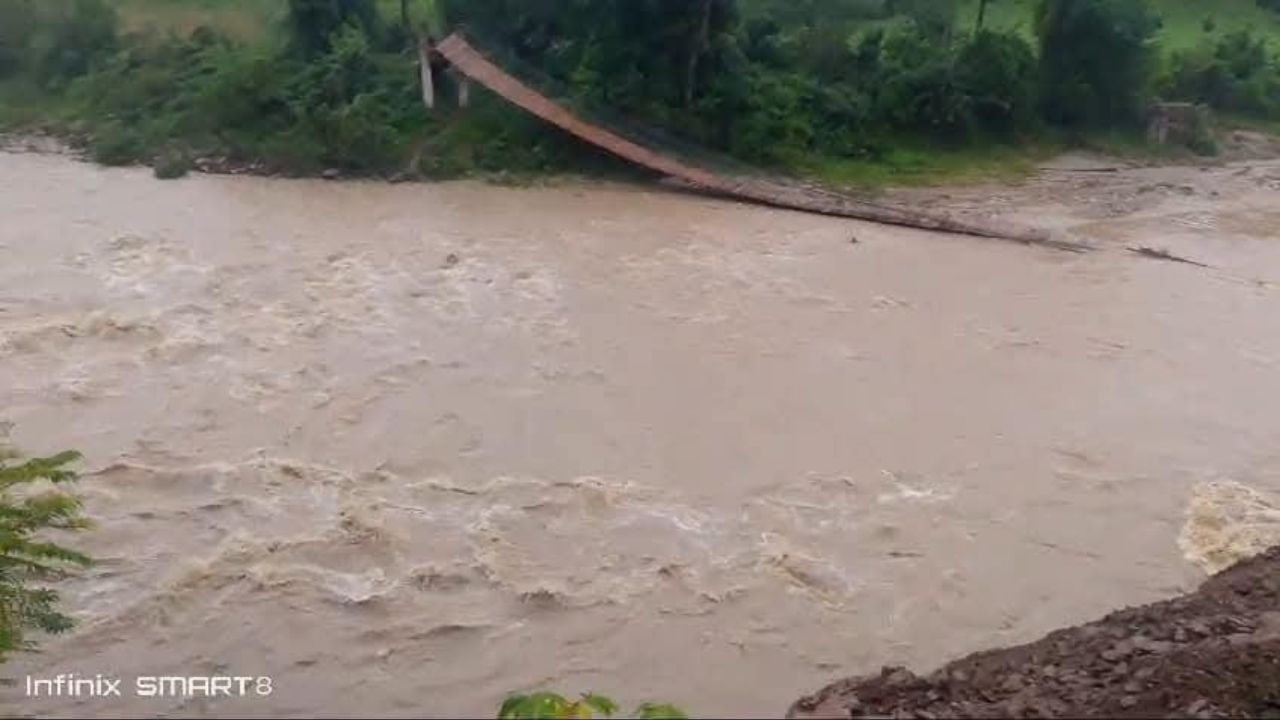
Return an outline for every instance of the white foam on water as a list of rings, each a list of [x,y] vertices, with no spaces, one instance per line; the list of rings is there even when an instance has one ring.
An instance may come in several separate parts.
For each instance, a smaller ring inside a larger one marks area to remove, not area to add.
[[[1255,556],[1280,543],[1280,497],[1262,492],[1241,483],[1229,480],[1199,483],[1194,489],[1186,511],[1186,520],[1178,539],[1179,546],[1187,559],[1211,574],[1216,574],[1247,558]]]

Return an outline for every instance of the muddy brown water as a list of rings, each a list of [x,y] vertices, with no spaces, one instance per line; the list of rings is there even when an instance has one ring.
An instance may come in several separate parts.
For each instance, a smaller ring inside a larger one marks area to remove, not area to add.
[[[0,154],[0,413],[14,444],[34,453],[77,447],[89,458],[81,490],[99,527],[77,540],[100,564],[60,586],[81,627],[4,667],[21,684],[0,690],[0,711],[36,715],[492,715],[505,692],[542,687],[610,692],[625,704],[666,700],[702,715],[782,713],[794,698],[837,677],[900,663],[926,670],[956,656],[1186,591],[1223,564],[1280,539],[1280,166],[1125,171],[1096,188],[1058,173],[1016,190],[983,189],[946,200],[1064,229],[1099,243],[1100,252],[1078,256],[984,240],[939,236],[622,186],[570,183],[516,190],[466,182],[414,186],[201,176],[161,183],[142,170],[103,169],[51,154]],[[270,697],[227,700],[140,698],[127,691],[137,675],[270,675]],[[20,678],[63,673],[125,678],[125,698],[24,698]],[[1127,255],[1130,244],[1157,245],[1215,266],[1210,270]]]

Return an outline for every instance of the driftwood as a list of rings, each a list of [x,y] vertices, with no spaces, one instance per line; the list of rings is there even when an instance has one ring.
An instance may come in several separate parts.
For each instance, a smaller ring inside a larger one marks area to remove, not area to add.
[[[1211,266],[1192,260],[1175,255],[1165,250],[1156,248],[1142,246],[1140,247],[1132,247],[1126,248],[1132,253],[1153,259],[1182,263],[1204,268],[1211,268]]]
[[[941,232],[1008,240],[1075,252],[1091,250],[1087,245],[1054,239],[1044,230],[1016,227],[905,208],[896,208],[874,204],[826,191],[816,191],[769,180],[729,178],[689,165],[651,148],[645,147],[579,118],[564,107],[526,85],[493,63],[468,43],[460,33],[454,33],[434,47],[434,52],[450,64],[453,69],[528,112],[583,140],[636,164],[680,181],[701,191],[771,206]]]
[[[1116,173],[1124,169],[1117,166],[1108,166],[1106,167],[1082,167],[1078,168],[1062,167],[1052,167],[1044,168],[1047,172],[1070,173]]]

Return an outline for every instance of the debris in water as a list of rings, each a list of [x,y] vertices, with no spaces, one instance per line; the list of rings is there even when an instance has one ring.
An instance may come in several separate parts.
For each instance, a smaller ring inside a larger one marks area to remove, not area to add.
[[[1175,255],[1166,250],[1142,246],[1137,247],[1129,247],[1128,250],[1136,254],[1154,259],[1183,263],[1205,268],[1210,268],[1209,265]]]

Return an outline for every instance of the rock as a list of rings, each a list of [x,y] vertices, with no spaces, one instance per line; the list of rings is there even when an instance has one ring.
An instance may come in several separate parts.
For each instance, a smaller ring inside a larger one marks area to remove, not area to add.
[[[881,677],[887,687],[900,687],[911,683],[916,677],[904,667],[891,667],[885,666],[881,672]]]
[[[330,168],[323,171],[322,175],[323,179],[332,181],[333,180],[337,180],[341,178],[341,172],[335,168]]]
[[[1132,641],[1122,641],[1115,644],[1108,649],[1103,651],[1100,655],[1103,659],[1109,662],[1117,662],[1132,655],[1134,649]]]
[[[450,268],[457,266],[460,262],[459,256],[455,253],[450,253],[444,258],[443,267]]]
[[[1127,709],[1134,707],[1138,704],[1138,700],[1135,696],[1131,695],[1125,695],[1120,701],[1120,706]]]

